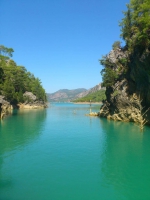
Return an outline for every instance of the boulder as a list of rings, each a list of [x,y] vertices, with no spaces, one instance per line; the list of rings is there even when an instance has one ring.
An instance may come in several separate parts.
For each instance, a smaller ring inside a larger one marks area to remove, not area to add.
[[[31,92],[26,91],[23,95],[25,97],[27,97],[28,101],[32,100],[30,101],[34,101],[38,98]]]
[[[5,96],[0,95],[0,119],[5,118],[3,117],[9,114],[10,112],[11,114],[12,108],[11,104],[7,101],[5,100]]]

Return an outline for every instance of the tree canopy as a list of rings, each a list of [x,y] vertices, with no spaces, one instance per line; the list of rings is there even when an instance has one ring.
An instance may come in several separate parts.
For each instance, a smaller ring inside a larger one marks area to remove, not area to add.
[[[127,5],[127,10],[128,11],[124,12],[124,17],[121,22],[120,24],[121,28],[121,36],[125,41],[129,51],[132,53],[135,49],[136,47],[140,47],[140,50],[144,50],[145,48],[149,47],[150,43],[150,0],[132,0],[129,2],[131,3]]]
[[[146,58],[149,54],[150,50],[150,0],[130,0],[130,2],[127,6],[127,11],[123,12],[124,13],[124,17],[120,23],[119,25],[121,28],[121,38],[125,41],[125,45],[124,47],[120,47],[122,51],[123,52],[129,56],[125,57],[121,58],[123,59],[118,59],[116,63],[115,64],[111,62],[110,61],[107,56],[107,55],[102,57],[102,59],[100,59],[100,63],[104,66],[104,68],[101,72],[103,80],[103,85],[107,87],[111,86],[112,85],[123,75],[128,72],[129,66],[133,65],[131,64],[132,60],[135,60],[135,58],[141,62],[141,60]],[[120,45],[119,41],[115,41],[112,47],[113,47],[114,52]],[[117,68],[113,66],[116,64]],[[142,66],[141,63],[140,66]]]
[[[28,72],[24,66],[18,66],[15,61],[11,59],[14,50],[11,48],[4,47],[3,45],[0,45],[0,95],[4,95],[6,99],[12,103],[24,102],[25,100],[23,96],[23,94],[27,91],[32,92],[37,98],[37,100],[46,101],[46,96],[45,91],[42,86],[41,83],[40,79],[35,77],[32,73]]]

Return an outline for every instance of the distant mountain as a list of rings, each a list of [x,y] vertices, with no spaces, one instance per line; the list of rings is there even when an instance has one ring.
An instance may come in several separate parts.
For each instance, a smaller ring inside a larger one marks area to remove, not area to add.
[[[76,96],[78,100],[78,98],[81,98],[87,96],[89,94],[93,93],[102,89],[106,89],[102,87],[101,84],[101,83],[97,85],[92,88],[89,89],[89,90],[82,92]]]
[[[106,89],[100,89],[100,90],[90,93],[83,97],[79,98],[75,100],[73,101],[75,102],[101,102],[106,99],[105,90]]]
[[[48,101],[53,102],[66,102],[71,101],[77,98],[78,98],[78,96],[79,94],[87,91],[87,90],[83,88],[78,88],[80,89],[67,90],[69,89],[61,89],[53,93],[47,94],[47,97]]]
[[[72,90],[64,89],[59,90],[54,93],[47,94],[48,101],[53,102],[64,102],[73,101],[77,99],[81,98],[89,94],[93,93],[102,89],[106,89],[104,88],[102,88],[101,84],[99,84],[95,86],[94,87],[89,89],[89,90],[82,88]]]
[[[100,85],[102,84],[99,84],[94,87],[84,92],[79,94],[77,99],[74,100],[74,102],[91,102],[89,101],[96,102],[100,102],[105,99],[106,99],[105,92],[105,88]]]

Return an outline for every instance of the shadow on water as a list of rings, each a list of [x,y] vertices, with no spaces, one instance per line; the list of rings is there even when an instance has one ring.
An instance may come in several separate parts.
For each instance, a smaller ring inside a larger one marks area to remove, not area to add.
[[[139,128],[132,123],[126,123],[109,121],[102,119],[100,121],[101,125],[105,131],[106,135],[106,140],[105,153],[103,154],[102,171],[104,175],[104,183],[106,183],[106,187],[111,187],[117,192],[122,194],[123,199],[150,199],[149,187],[150,183],[149,175],[150,173],[150,161],[149,157],[150,153],[150,128],[148,127],[145,128],[145,132],[143,133],[140,132]]]
[[[20,150],[25,147],[30,143],[35,140],[39,137],[44,126],[44,122],[46,117],[46,110],[14,110],[11,116],[9,116],[0,122],[0,189],[5,188],[11,187],[13,184],[11,177],[7,177],[9,176],[4,174],[6,173],[2,173],[3,163],[5,162],[5,158],[6,158],[11,154],[12,154],[19,149]],[[1,195],[0,198],[1,200]]]

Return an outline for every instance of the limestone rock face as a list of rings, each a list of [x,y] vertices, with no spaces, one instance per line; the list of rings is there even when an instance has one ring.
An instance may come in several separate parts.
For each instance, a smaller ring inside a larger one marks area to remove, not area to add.
[[[117,91],[115,95],[115,92],[111,93],[111,94],[108,100],[108,101],[105,102],[102,107],[99,114],[101,116],[106,117],[109,119],[120,121],[130,121],[140,123],[143,118],[142,117],[143,108],[141,104],[141,101],[135,93],[131,94],[133,95],[128,96],[127,89],[128,82],[125,80],[121,81],[123,82],[116,83],[115,87],[116,85],[115,91]]]
[[[12,107],[8,101],[6,101],[4,96],[0,95],[0,119],[2,119],[2,118],[10,113],[11,113],[12,109]]]
[[[149,70],[150,64],[150,52],[144,56],[139,57],[138,55],[134,55],[130,60],[128,67],[128,71],[126,75],[121,75],[115,83],[111,86],[106,88],[106,100],[101,108],[99,114],[101,117],[105,117],[109,119],[123,121],[131,121],[139,123],[143,120],[145,120],[149,125],[150,123],[150,74],[148,70]],[[125,58],[128,56],[127,55],[124,51],[116,49],[118,50],[112,50],[107,56],[107,57],[112,64],[112,68],[117,72],[119,67],[118,62],[118,58]]]
[[[119,60],[117,59],[126,58],[127,57],[126,52],[122,51],[120,48],[116,48],[116,49],[110,51],[110,52],[107,56],[108,60],[112,63],[114,64]]]
[[[39,100],[37,100],[37,97],[31,92],[26,91],[23,95],[25,98],[26,99],[24,103],[19,103],[18,105],[20,109],[31,109],[44,108],[49,107],[46,105],[48,104],[43,101]]]
[[[37,100],[37,97],[31,92],[26,92],[22,95],[25,97],[26,97],[26,101],[24,103],[20,103],[17,105],[11,105],[6,99],[5,101],[5,96],[0,95],[0,119],[2,119],[7,115],[11,114],[13,109],[13,108],[26,109],[31,109],[46,108],[48,107],[47,103],[43,101],[39,100]]]

